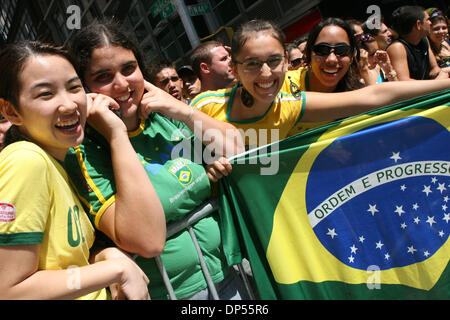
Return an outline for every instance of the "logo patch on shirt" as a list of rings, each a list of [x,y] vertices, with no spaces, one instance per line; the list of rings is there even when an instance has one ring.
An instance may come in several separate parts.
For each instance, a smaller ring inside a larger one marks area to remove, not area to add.
[[[9,203],[6,203],[0,202],[0,222],[11,222],[15,220],[16,216],[16,211],[15,206]]]
[[[169,172],[173,174],[178,180],[181,184],[185,186],[190,184],[191,183],[193,179],[193,175],[191,170],[182,159],[178,159],[169,169]]]

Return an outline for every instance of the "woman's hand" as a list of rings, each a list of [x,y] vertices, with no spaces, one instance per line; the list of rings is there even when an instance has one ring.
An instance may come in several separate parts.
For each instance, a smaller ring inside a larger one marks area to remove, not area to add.
[[[173,97],[169,94],[163,90],[144,80],[144,86],[147,91],[143,96],[140,104],[139,111],[139,115],[143,118],[147,118],[151,112],[159,112],[164,114],[176,120],[184,121],[184,120],[188,119],[191,111],[189,106],[185,103]]]
[[[148,287],[149,279],[145,274],[126,252],[116,247],[110,247],[100,251],[95,257],[95,261],[108,260],[118,263],[123,269],[122,275],[120,283],[115,283],[110,286],[111,295],[113,300],[122,300],[126,299],[131,300],[149,300],[150,298],[148,291]]]
[[[389,56],[386,51],[381,50],[377,50],[374,55],[376,63],[380,66],[383,70],[384,71],[388,73],[392,71],[393,69]]]
[[[358,62],[358,65],[360,72],[367,72],[369,69],[369,54],[367,50],[361,48],[360,51],[360,58]]]
[[[88,123],[95,129],[100,133],[109,141],[114,134],[118,132],[123,132],[126,134],[127,130],[125,125],[123,122],[111,109],[115,110],[119,110],[120,108],[119,104],[113,99],[103,94],[91,93],[87,94],[88,104]]]
[[[206,166],[206,172],[208,177],[210,181],[214,183],[221,179],[222,177],[227,176],[232,172],[232,166],[225,157],[221,157],[216,161],[215,161],[211,164]]]

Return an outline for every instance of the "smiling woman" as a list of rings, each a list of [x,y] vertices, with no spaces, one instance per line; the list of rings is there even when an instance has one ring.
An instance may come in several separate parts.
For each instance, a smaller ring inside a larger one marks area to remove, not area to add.
[[[341,19],[335,18],[328,18],[314,26],[309,35],[306,47],[306,61],[310,66],[310,71],[307,71],[307,82],[310,86],[306,90],[310,91],[325,92],[339,92],[352,90],[364,87],[359,81],[360,77],[356,61],[359,59],[359,52],[355,38],[351,26]]]
[[[90,249],[94,242],[95,234],[87,216],[82,210],[82,205],[71,187],[66,173],[61,165],[69,148],[80,144],[84,137],[84,127],[87,116],[88,99],[75,69],[75,64],[70,54],[62,48],[38,42],[23,42],[9,45],[0,54],[0,112],[13,126],[7,131],[6,146],[0,154],[0,299],[106,299],[111,297],[105,288],[110,285],[119,285],[126,297],[133,299],[148,299],[147,278],[128,256],[116,248],[109,248],[91,255]]]
[[[297,90],[289,90],[290,75],[298,70],[287,72],[288,67],[283,34],[279,27],[268,21],[254,20],[245,23],[234,33],[232,41],[232,68],[238,83],[234,88],[206,92],[199,95],[191,102],[192,106],[219,120],[231,123],[245,131],[258,130],[258,141],[254,143],[246,142],[247,147],[259,146],[276,141],[305,130],[305,123],[312,123],[317,126],[318,122],[334,120],[357,114],[430,92],[447,89],[450,81],[420,82],[420,86],[409,83],[384,83],[351,91],[353,79],[349,75],[351,62],[358,53],[352,29],[340,19],[331,19],[323,23],[319,23],[314,29],[315,31],[308,40],[309,56],[312,62],[311,73],[315,75],[313,82],[325,88],[324,92],[304,92],[304,86]],[[268,130],[278,131],[277,137],[268,141]],[[346,91],[336,93],[333,91]]]
[[[187,230],[168,236],[163,253],[148,249],[155,234],[165,234],[165,228],[151,223],[143,224],[143,220],[151,213],[151,208],[142,208],[142,204],[152,205],[155,201],[143,193],[139,181],[152,182],[168,222],[179,220],[209,198],[211,193],[210,179],[201,162],[193,161],[186,154],[181,158],[173,155],[183,140],[196,146],[210,143],[203,133],[210,129],[216,129],[214,139],[225,141],[227,132],[231,131],[236,138],[239,134],[233,126],[219,121],[193,109],[169,93],[150,83],[140,50],[116,23],[107,21],[89,26],[79,31],[73,39],[72,47],[75,54],[80,57],[81,75],[87,88],[100,98],[108,99],[118,105],[122,113],[121,125],[125,127],[126,136],[119,141],[114,139],[105,139],[101,127],[88,127],[85,141],[78,147],[70,151],[64,162],[78,192],[86,200],[94,226],[106,234],[115,244],[125,250],[138,254],[136,260],[150,278],[149,290],[153,299],[168,299],[168,294],[155,260],[150,258],[160,254],[177,299],[188,298],[207,290],[207,282],[199,266],[196,250]],[[234,270],[227,265],[223,251],[217,217],[213,215],[202,218],[192,226],[199,240],[198,244],[206,257],[206,261],[212,280],[225,290],[217,290],[221,299],[242,298],[242,293],[240,280],[233,275]],[[235,147],[234,137],[232,142],[216,149],[216,155],[225,156],[228,147]],[[120,149],[121,143],[129,146],[129,155],[134,155],[134,161],[128,161]],[[113,113],[106,109],[98,115]],[[225,172],[232,167],[225,163]]]

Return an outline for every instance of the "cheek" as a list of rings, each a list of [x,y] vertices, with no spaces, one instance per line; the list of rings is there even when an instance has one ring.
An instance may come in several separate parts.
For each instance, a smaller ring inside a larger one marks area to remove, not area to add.
[[[112,83],[104,84],[100,84],[91,82],[87,82],[86,84],[90,92],[102,94],[108,96],[112,96]]]
[[[349,57],[344,57],[340,59],[340,62],[342,66],[343,70],[345,70],[345,72],[347,72],[352,62],[352,59]]]
[[[313,56],[310,63],[311,67],[311,69],[315,70],[319,69],[323,62],[323,59],[319,58],[321,57]]]

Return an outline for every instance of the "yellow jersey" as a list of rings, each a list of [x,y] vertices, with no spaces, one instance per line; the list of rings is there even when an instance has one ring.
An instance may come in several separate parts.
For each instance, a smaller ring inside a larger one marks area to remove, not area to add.
[[[294,94],[292,91],[298,88],[298,90],[303,91],[311,91],[309,87],[309,70],[303,67],[296,70],[291,70],[286,73],[286,77],[281,90],[287,92]],[[324,125],[332,121],[322,121],[320,122],[299,122],[290,132],[290,136]]]
[[[75,268],[89,265],[89,250],[94,241],[94,229],[83,209],[82,205],[70,186],[68,176],[60,163],[35,144],[26,141],[22,141],[11,144],[0,152],[0,246],[40,244],[38,270],[65,270],[76,277]],[[107,299],[108,295],[106,289],[101,289],[78,299]],[[67,284],[77,286],[77,278],[73,282]]]
[[[232,119],[230,115],[236,93],[238,86],[231,88],[227,88],[214,91],[207,91],[200,94],[191,102],[191,106],[203,112],[216,119],[233,124],[237,128],[243,131],[246,146],[253,147],[262,146],[285,138],[289,136],[289,132],[300,122],[305,108],[305,97],[303,91],[295,96],[291,94],[280,91],[264,115],[252,119],[242,120]]]

